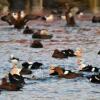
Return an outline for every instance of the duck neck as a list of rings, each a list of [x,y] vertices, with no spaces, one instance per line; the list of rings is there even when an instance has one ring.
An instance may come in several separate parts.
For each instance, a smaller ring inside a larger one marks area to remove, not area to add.
[[[81,70],[85,67],[85,63],[84,65],[82,57],[77,57],[77,63],[79,67],[78,66],[79,70]]]

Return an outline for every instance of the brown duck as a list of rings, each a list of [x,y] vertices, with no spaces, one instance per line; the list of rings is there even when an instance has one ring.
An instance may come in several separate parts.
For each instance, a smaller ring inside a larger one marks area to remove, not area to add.
[[[50,70],[50,75],[54,75],[54,74],[56,75],[59,74],[57,75],[61,78],[74,79],[72,78],[82,77],[82,74],[76,73],[69,70],[64,71],[66,70],[62,68],[58,66],[59,67],[51,67]],[[56,74],[55,74],[55,73],[56,73]]]
[[[2,90],[15,91],[20,90],[21,86],[20,88],[17,84],[13,84],[6,81],[8,80],[6,78],[2,78],[2,84],[1,82],[0,89]]]

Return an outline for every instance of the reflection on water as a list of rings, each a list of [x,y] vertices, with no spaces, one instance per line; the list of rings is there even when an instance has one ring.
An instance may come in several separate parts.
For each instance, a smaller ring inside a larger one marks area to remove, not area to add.
[[[0,26],[0,41],[7,41],[5,42],[0,42],[0,58],[1,56],[0,63],[1,63],[0,70],[0,79],[10,70],[11,66],[11,65],[8,61],[10,54],[13,54],[25,61],[29,59],[31,59],[31,61],[38,61],[43,63],[43,69],[38,70],[32,72],[40,79],[36,80],[26,80],[26,84],[22,90],[20,91],[14,92],[2,91],[0,95],[0,100],[29,100],[27,99],[34,100],[75,100],[99,100],[100,98],[100,85],[98,84],[93,84],[89,82],[86,78],[80,78],[68,80],[69,79],[60,79],[52,77],[49,76],[49,66],[52,64],[60,65],[64,67],[67,69],[75,70],[77,69],[76,58],[72,58],[59,60],[60,59],[55,59],[51,57],[53,53],[54,49],[67,49],[69,48],[74,50],[78,47],[79,47],[83,48],[84,52],[84,56],[83,57],[86,64],[91,64],[95,66],[100,67],[100,56],[96,54],[100,49],[100,35],[95,33],[98,31],[96,30],[100,28],[100,24],[93,24],[89,21],[82,21],[84,22],[77,21],[78,27],[73,28],[65,27],[65,22],[61,21],[59,21],[52,23],[49,27],[43,26],[45,25],[41,22],[36,22],[36,21],[33,23],[29,23],[29,25],[33,28],[44,28],[48,29],[50,34],[54,34],[52,35],[54,36],[52,40],[41,40],[45,48],[39,49],[30,48],[30,43],[32,40],[31,35],[23,35],[22,32],[23,30],[18,31],[13,29],[8,29],[10,28],[6,25]],[[23,40],[28,40],[23,42],[18,42],[22,39]],[[64,30],[62,31],[56,31],[58,30]],[[4,30],[4,26],[5,28],[7,30]],[[39,27],[36,26],[40,25],[39,26]],[[6,42],[9,41],[11,42]],[[33,76],[28,76],[31,77]]]

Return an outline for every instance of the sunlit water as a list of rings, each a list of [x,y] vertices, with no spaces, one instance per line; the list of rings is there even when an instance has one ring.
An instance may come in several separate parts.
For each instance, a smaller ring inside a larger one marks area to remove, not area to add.
[[[49,33],[53,34],[53,38],[50,40],[40,40],[43,44],[44,48],[39,49],[31,48],[30,47],[31,41],[32,43],[32,39],[31,35],[25,35],[23,34],[23,30],[20,30],[14,29],[6,24],[7,23],[0,22],[0,64],[1,62],[0,69],[0,79],[9,72],[10,68],[12,67],[10,63],[8,61],[10,54],[13,54],[18,57],[22,60],[25,61],[29,60],[34,62],[37,61],[43,63],[43,69],[38,69],[40,70],[33,71],[33,75],[37,75],[35,76],[40,79],[36,80],[25,80],[26,84],[21,91],[16,91],[12,92],[6,91],[2,91],[0,94],[0,100],[100,100],[100,85],[96,84],[90,83],[88,79],[84,78],[70,79],[59,79],[54,77],[50,77],[49,74],[49,67],[51,64],[60,65],[66,69],[77,70],[76,58],[60,59],[58,59],[52,58],[53,51],[56,49],[60,49],[60,50],[69,48],[74,50],[78,47],[84,48],[83,49],[84,53],[83,58],[85,63],[88,64],[92,64],[92,65],[100,68],[100,56],[98,55],[97,54],[100,49],[100,33],[97,33],[97,31],[100,27],[100,24],[93,24],[92,22],[88,21],[77,21],[77,26],[73,28],[69,27],[65,27],[66,22],[62,21],[56,21],[47,25],[40,21],[29,22],[28,24],[31,28],[36,29],[40,29],[44,28],[48,29]],[[20,39],[24,39],[22,44],[19,40],[22,40]],[[32,77],[32,74],[31,76],[28,77]]]

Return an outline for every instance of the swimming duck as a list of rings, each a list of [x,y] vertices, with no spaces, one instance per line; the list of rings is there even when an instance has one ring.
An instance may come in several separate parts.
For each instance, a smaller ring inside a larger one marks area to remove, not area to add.
[[[52,22],[54,20],[54,16],[55,15],[51,14],[48,16],[42,16],[41,19],[46,22]]]
[[[37,62],[33,62],[35,63],[29,62],[25,62],[21,64],[23,65],[22,66],[26,68],[33,69],[37,69],[42,68],[40,67],[44,64]]]
[[[100,16],[93,16],[92,21],[94,23],[100,23]]]
[[[82,77],[82,74],[77,73],[73,72],[70,70],[65,70],[59,66],[57,67],[51,67],[50,70],[50,75],[57,75],[57,73],[59,77],[62,78],[72,79],[73,78]]]
[[[72,6],[68,4],[64,5],[66,6],[66,10],[65,14],[66,18],[67,26],[71,26],[72,27],[76,25],[76,23],[74,17],[78,14],[80,14],[79,8],[77,7],[72,7]]]
[[[0,86],[0,90],[4,90],[13,91],[17,91],[21,89],[23,87],[16,85],[18,84],[14,84],[7,82],[7,79],[6,78],[2,78],[2,82]]]
[[[8,75],[9,81],[11,84],[15,84],[20,87],[23,87],[25,83],[24,78],[22,75],[14,74],[12,75],[10,72]]]
[[[93,75],[89,77],[88,76],[89,81],[93,83],[97,83],[100,84],[100,73],[97,75]]]
[[[28,67],[24,66],[24,67],[21,65],[19,61],[20,61],[19,58],[14,57],[14,55],[11,55],[10,61],[12,62],[13,66],[10,72],[12,75],[15,74],[19,75],[23,75],[32,74],[32,72],[29,68],[28,70]],[[19,67],[21,68],[18,68]]]
[[[37,40],[34,40],[31,45],[30,47],[35,48],[43,48],[43,46],[41,42]]]
[[[57,58],[61,58],[59,59],[64,58],[69,58],[67,56],[65,57],[64,53],[62,52],[57,49],[55,49],[53,54],[52,57]]]
[[[39,30],[35,33],[32,35],[32,39],[33,38],[46,39],[51,39],[52,37],[53,36],[48,34],[48,30],[44,29],[40,29],[42,30]]]
[[[33,30],[31,29],[27,26],[26,26],[23,32],[23,34],[33,34]]]
[[[71,49],[66,49],[68,50],[62,50],[60,51],[64,53],[66,57],[72,57],[77,56],[73,53],[75,52]]]
[[[40,67],[44,64],[38,62],[34,62],[31,67],[31,69],[37,69],[42,68]]]
[[[55,50],[54,51],[54,52],[52,56],[52,57],[57,58],[65,58],[77,56],[74,54],[74,51],[70,49],[65,50],[61,50],[61,51],[57,49]]]
[[[99,72],[100,68],[94,67],[91,65],[87,65],[87,66],[84,64],[82,64],[78,67],[80,67],[80,71],[89,72]]]

